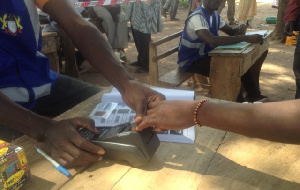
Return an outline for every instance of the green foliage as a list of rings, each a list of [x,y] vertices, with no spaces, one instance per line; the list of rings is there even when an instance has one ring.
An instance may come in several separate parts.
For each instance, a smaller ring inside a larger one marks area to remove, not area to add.
[[[188,8],[189,4],[189,0],[179,0],[179,6],[182,7]]]

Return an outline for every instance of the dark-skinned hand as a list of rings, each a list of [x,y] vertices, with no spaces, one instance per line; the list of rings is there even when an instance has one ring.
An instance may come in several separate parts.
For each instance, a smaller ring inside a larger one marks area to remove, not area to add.
[[[194,109],[197,103],[193,101],[188,102],[186,101],[163,101],[157,102],[149,102],[148,108],[147,115],[142,118],[142,122],[137,125],[133,130],[140,131],[148,127],[153,127],[154,131],[169,130],[167,129],[175,130],[179,130],[187,128],[194,125],[193,115]]]
[[[288,36],[294,36],[296,35],[292,32],[296,29],[295,28],[296,23],[293,21],[289,22],[288,21],[285,25],[284,30],[284,34]]]
[[[101,160],[105,152],[102,148],[91,143],[79,135],[78,130],[81,128],[86,128],[96,134],[98,132],[95,128],[94,121],[88,118],[73,118],[69,119],[60,121],[52,121],[50,125],[45,127],[45,142],[51,157],[63,166],[68,168],[78,166],[82,166],[96,161]]]
[[[124,102],[131,108],[136,111],[135,123],[138,124],[141,122],[143,116],[145,116],[147,111],[147,107],[149,102],[165,100],[165,96],[162,94],[155,91],[150,88],[145,86],[137,81],[131,80],[129,86],[128,84],[124,92],[122,93],[122,97]]]
[[[263,36],[258,34],[256,34],[252,35],[246,36],[246,42],[251,43],[256,43],[263,44],[264,38],[263,40]]]

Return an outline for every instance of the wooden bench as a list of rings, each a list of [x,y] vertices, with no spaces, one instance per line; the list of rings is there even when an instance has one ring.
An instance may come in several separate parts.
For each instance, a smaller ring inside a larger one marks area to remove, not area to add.
[[[174,53],[178,52],[178,46],[172,48],[158,55],[157,50],[158,46],[166,43],[172,40],[181,36],[182,32],[183,31],[180,31],[165,37],[161,39],[150,42],[149,47],[149,84],[153,86],[171,87],[175,88],[178,87],[184,82],[190,78],[194,76],[194,73],[190,73],[182,71],[178,66],[163,76],[159,76],[159,63],[158,61],[171,55]]]

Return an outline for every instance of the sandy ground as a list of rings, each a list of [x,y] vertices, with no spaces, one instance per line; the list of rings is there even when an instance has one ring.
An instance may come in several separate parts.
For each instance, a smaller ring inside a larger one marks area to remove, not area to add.
[[[287,46],[278,42],[272,41],[271,40],[269,48],[269,53],[263,65],[261,73],[260,82],[262,94],[267,96],[273,100],[277,101],[294,99],[295,89],[294,75],[292,70],[293,56],[295,46]],[[268,16],[277,16],[277,9],[271,8],[272,0],[257,0],[257,7],[258,12],[252,23],[252,30],[273,30],[276,26],[273,24],[266,24],[265,19]],[[169,18],[163,18],[164,30],[162,32],[152,35],[152,40],[158,39],[176,32],[182,30],[184,26],[184,22],[187,16],[187,8],[179,8],[178,10],[177,17],[181,20],[177,21],[170,21]],[[129,43],[129,47],[125,50],[127,57],[127,61],[124,66],[137,80],[148,84],[148,73],[134,73],[136,67],[130,66],[130,63],[136,61],[137,57],[137,52],[134,43]],[[88,69],[88,64],[84,63],[85,69],[81,73],[81,79],[101,87],[106,87],[110,85],[101,75],[92,69]],[[177,56],[175,54],[164,59],[160,62],[162,66],[159,72],[162,75],[178,65],[176,65]],[[207,90],[199,88],[200,87],[194,89],[188,86],[185,82],[181,87],[185,89],[195,90],[197,94],[205,95],[209,95]],[[164,49],[173,47],[179,44],[178,43],[179,39],[162,47],[161,52]],[[227,22],[226,11],[227,13],[227,4],[221,15]],[[238,1],[236,1],[236,12],[238,8]]]

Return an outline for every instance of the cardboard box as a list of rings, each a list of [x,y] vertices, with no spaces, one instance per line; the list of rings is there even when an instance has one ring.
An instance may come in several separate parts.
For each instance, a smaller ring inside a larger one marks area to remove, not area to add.
[[[28,168],[28,163],[23,149],[22,148],[15,145],[10,144],[4,141],[0,140],[0,190],[4,189],[7,190],[15,190],[20,189],[23,184],[30,179],[31,176],[29,166]]]

